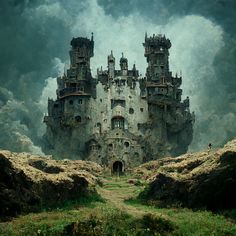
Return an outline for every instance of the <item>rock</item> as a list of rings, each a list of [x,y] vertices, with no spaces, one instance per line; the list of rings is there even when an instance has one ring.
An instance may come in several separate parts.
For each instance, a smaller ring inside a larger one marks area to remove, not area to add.
[[[179,205],[192,208],[204,208],[214,210],[232,208],[236,208],[236,140],[233,140],[225,145],[223,148],[216,151],[206,152],[189,153],[176,158],[164,158],[160,160],[144,164],[135,170],[136,175],[142,176],[150,182],[149,186],[141,193],[140,197],[148,200],[152,200],[156,201],[160,204],[169,205]]]
[[[102,170],[100,166],[95,163],[91,162],[76,160],[78,161],[60,161],[52,160],[49,158],[32,155],[25,153],[14,153],[7,151],[0,151],[0,219],[17,215],[25,212],[36,211],[43,207],[55,206],[65,201],[78,199],[87,195],[92,187],[99,181],[99,176]]]
[[[129,179],[128,178],[127,183],[131,184],[135,184],[134,185],[139,181],[136,179]]]

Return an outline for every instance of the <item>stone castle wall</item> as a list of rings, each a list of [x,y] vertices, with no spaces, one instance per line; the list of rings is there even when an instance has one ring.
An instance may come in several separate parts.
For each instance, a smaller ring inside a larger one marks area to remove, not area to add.
[[[160,35],[149,38],[145,37],[145,54],[148,64],[146,77],[140,78],[134,64],[132,71],[128,69],[128,60],[122,55],[120,62],[120,70],[115,69],[115,59],[112,54],[108,56],[108,70],[98,70],[96,78],[92,77],[90,70],[90,59],[93,55],[93,39],[79,38],[71,40],[72,48],[70,52],[71,60],[71,66],[66,75],[58,79],[57,100],[48,100],[48,115],[44,118],[47,128],[44,151],[59,158],[80,159],[91,160],[108,167],[113,171],[123,171],[147,161],[167,155],[178,155],[185,152],[192,139],[194,116],[189,110],[189,97],[182,102],[181,97],[182,91],[180,87],[183,78],[173,77],[169,70],[168,59],[169,54],[168,50],[171,45],[168,39]]]

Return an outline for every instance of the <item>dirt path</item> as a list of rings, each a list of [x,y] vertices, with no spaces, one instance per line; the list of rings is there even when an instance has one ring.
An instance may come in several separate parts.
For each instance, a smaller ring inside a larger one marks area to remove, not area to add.
[[[136,207],[125,203],[125,200],[129,199],[129,198],[137,196],[140,191],[141,191],[142,187],[127,183],[127,178],[121,178],[113,178],[106,180],[105,181],[104,186],[98,189],[99,194],[109,203],[113,206],[122,211],[128,213],[137,217],[151,212],[150,210],[144,209],[141,207]]]

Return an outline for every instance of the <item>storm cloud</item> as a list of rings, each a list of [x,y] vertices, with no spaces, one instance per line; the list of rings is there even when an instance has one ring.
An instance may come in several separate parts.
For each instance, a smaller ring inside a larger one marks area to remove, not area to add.
[[[123,51],[128,60],[130,67],[134,62],[144,77],[147,64],[143,55],[144,51],[142,45],[146,30],[148,34],[159,33],[165,34],[172,41],[172,47],[170,53],[170,67],[173,73],[183,73],[183,98],[190,95],[191,103],[191,110],[196,112],[196,120],[194,131],[194,139],[189,150],[198,150],[206,147],[208,142],[212,142],[214,146],[220,146],[236,135],[236,82],[235,78],[236,44],[236,21],[233,10],[236,6],[233,0],[188,1],[156,0],[138,1],[130,0],[123,1],[95,0],[79,1],[73,0],[63,1],[49,0],[35,1],[19,0],[12,0],[0,3],[0,55],[0,147],[16,151],[27,151],[39,153],[43,141],[42,136],[45,131],[43,116],[47,111],[47,97],[55,97],[56,82],[55,77],[63,73],[64,69],[69,65],[68,56],[69,44],[71,37],[84,36],[90,37],[94,31],[95,45],[95,55],[92,61],[92,72],[95,77],[97,67],[106,67],[106,57],[112,48],[117,60]]]

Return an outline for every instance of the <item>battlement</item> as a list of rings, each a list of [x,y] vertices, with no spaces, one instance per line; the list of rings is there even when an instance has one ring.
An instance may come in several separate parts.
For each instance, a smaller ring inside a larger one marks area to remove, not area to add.
[[[91,40],[87,38],[81,37],[73,38],[70,43],[73,49],[84,47],[91,48],[93,51],[94,45],[93,36],[92,34]]]
[[[171,44],[170,40],[165,37],[165,35],[163,36],[160,34],[157,35],[153,34],[153,36],[149,37],[148,38],[146,33],[145,38],[145,42],[143,44],[144,47],[152,48],[167,49],[171,48]]]

